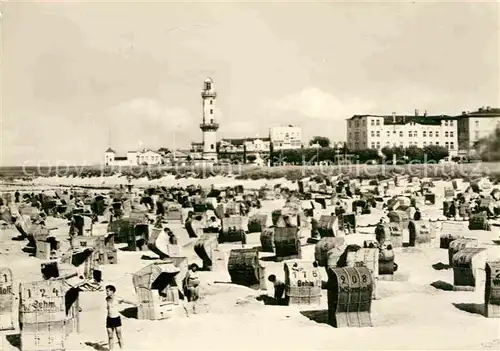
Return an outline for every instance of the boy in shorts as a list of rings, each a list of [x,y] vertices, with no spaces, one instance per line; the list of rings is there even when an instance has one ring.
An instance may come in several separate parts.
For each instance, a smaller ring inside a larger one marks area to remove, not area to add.
[[[109,346],[109,350],[113,350],[114,346],[114,333],[116,332],[118,343],[121,350],[123,347],[123,340],[121,330],[122,325],[120,316],[118,310],[118,304],[127,303],[136,306],[136,304],[132,302],[124,300],[115,296],[116,288],[112,285],[108,285],[106,288],[107,317],[106,322],[106,327],[108,336]]]

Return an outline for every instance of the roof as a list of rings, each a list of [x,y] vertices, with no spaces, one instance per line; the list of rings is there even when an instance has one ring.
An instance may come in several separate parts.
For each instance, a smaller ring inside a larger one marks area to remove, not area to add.
[[[469,112],[463,111],[461,117],[465,116],[476,117],[500,117],[500,108],[482,107],[477,110],[478,111]]]
[[[133,283],[136,289],[140,287],[146,288],[150,289],[153,284],[158,277],[164,273],[173,274],[177,274],[181,271],[170,262],[164,262],[166,263],[154,264],[154,263],[144,267],[133,275]]]
[[[403,125],[412,122],[417,124],[432,125],[439,125],[442,120],[456,120],[457,117],[446,115],[437,115],[428,116],[403,115],[377,115],[368,114],[364,115],[355,115],[347,120],[351,120],[355,118],[372,117],[379,117],[384,118],[384,125]]]
[[[115,153],[115,151],[110,147],[105,151],[106,153],[110,152]]]
[[[208,77],[205,79],[205,82],[210,83],[208,82],[212,83],[213,82],[212,78]]]
[[[261,140],[265,142],[267,141],[271,141],[269,137],[262,138],[256,137],[252,138],[245,138],[223,139],[221,140],[230,143],[234,145],[242,145],[247,141],[252,141]]]

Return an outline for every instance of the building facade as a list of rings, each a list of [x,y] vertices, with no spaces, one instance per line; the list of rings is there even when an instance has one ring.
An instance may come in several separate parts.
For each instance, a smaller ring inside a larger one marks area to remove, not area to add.
[[[500,108],[482,107],[473,112],[463,112],[458,118],[458,142],[461,153],[466,154],[473,153],[475,143],[481,139],[486,137],[494,131],[496,127],[500,127]]]
[[[281,126],[271,127],[269,131],[269,138],[273,145],[274,150],[289,149],[297,149],[302,147],[302,131],[301,127],[289,125],[287,126]]]
[[[252,154],[269,153],[270,149],[270,138],[243,138],[241,139],[222,139],[219,145],[219,153],[242,153],[246,152],[248,155]]]
[[[125,156],[118,156],[114,150],[108,147],[104,154],[104,164],[107,166],[128,166],[151,165],[158,165],[162,164],[163,157],[160,153],[147,149],[140,151],[128,151]]]
[[[347,120],[347,149],[354,151],[365,149],[375,149],[380,150],[385,147],[405,147],[416,146],[421,148],[431,145],[439,145],[445,147],[449,150],[450,155],[454,155],[458,153],[458,144],[457,121],[456,117],[443,115],[433,116],[428,116],[426,113],[421,117],[416,109],[415,115],[397,115],[394,113],[391,115],[355,115]]]

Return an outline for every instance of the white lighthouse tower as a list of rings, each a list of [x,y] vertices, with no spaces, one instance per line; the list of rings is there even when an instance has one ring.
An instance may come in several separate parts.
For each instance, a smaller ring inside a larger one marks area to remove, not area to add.
[[[216,148],[217,140],[217,132],[219,125],[215,118],[215,104],[216,96],[215,87],[212,78],[207,78],[204,82],[204,86],[201,94],[202,98],[203,111],[202,120],[200,127],[203,133],[203,152],[202,156],[204,160],[217,161],[217,152]]]

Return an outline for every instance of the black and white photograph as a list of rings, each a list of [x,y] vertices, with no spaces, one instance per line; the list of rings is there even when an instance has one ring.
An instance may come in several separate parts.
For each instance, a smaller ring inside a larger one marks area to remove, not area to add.
[[[500,350],[500,0],[302,1],[0,0],[0,351],[221,350]]]

